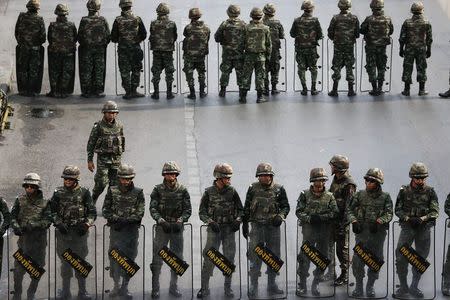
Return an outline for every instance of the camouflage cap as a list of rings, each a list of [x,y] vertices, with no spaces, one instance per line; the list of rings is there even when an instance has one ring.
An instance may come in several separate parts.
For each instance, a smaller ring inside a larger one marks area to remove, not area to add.
[[[67,5],[65,4],[58,4],[55,9],[54,14],[58,15],[59,16],[65,16],[69,14],[69,9]]]
[[[40,1],[38,0],[29,0],[27,4],[26,5],[27,8],[30,9],[40,9]]]
[[[381,169],[377,168],[370,168],[364,177],[366,180],[370,179],[374,180],[380,184],[383,184],[384,182],[384,175]]]
[[[95,11],[99,11],[101,7],[101,0],[89,0],[86,5],[88,9],[88,10]]]
[[[106,102],[105,102],[102,109],[102,113],[110,112],[119,113],[118,106],[116,102],[112,101],[108,101]]]
[[[263,13],[266,15],[270,16],[274,16],[276,11],[275,5],[271,3],[267,4],[266,4],[263,9]]]
[[[231,18],[235,18],[239,16],[241,11],[239,6],[237,5],[230,5],[227,10],[227,15]]]
[[[133,179],[135,176],[135,172],[134,168],[131,165],[123,164],[119,167],[118,172],[118,178],[122,178]]]
[[[409,177],[412,178],[424,178],[428,177],[428,169],[426,165],[424,163],[420,162],[416,162],[412,164],[412,165],[409,172]]]
[[[162,16],[163,15],[168,15],[170,12],[169,5],[165,3],[161,3],[157,6],[156,10],[157,14]]]
[[[310,182],[319,181],[327,181],[328,179],[328,177],[324,168],[312,168],[310,172]]]
[[[384,0],[372,0],[370,4],[370,8],[373,9],[383,9],[384,7]]]
[[[201,17],[202,15],[202,14],[199,8],[191,8],[189,11],[189,16],[188,14],[189,19],[197,19]]]
[[[120,8],[129,7],[131,7],[133,5],[133,1],[131,0],[120,0],[119,5]]]
[[[315,6],[314,7],[314,3],[310,0],[307,0],[303,1],[303,2],[301,6],[301,10],[308,11],[313,10]]]
[[[349,160],[346,156],[340,155],[334,155],[331,159],[329,163],[331,165],[336,168],[339,172],[344,172],[348,170],[349,166]]]
[[[175,161],[169,161],[165,163],[164,164],[162,170],[162,175],[169,174],[175,174],[179,175],[181,171],[180,167],[178,165]]]
[[[274,176],[275,174],[273,171],[273,169],[270,163],[260,163],[257,167],[256,173],[255,177],[258,177],[262,175],[270,175]]]
[[[259,19],[263,17],[263,12],[260,8],[255,7],[251,10],[250,14],[250,17],[253,19]]]
[[[233,170],[231,165],[227,163],[219,163],[221,164],[217,164],[214,169],[213,176],[216,178],[231,178],[232,174],[233,174]]]
[[[65,167],[62,173],[61,178],[68,179],[80,180],[80,170],[77,166],[73,165],[69,165]]]
[[[23,188],[25,185],[34,185],[38,187],[39,188],[41,188],[41,180],[40,176],[36,173],[30,173],[26,174],[23,180],[23,185],[22,183]]]
[[[424,8],[424,4],[421,2],[414,2],[411,7],[411,13],[423,13]]]
[[[338,7],[342,10],[348,10],[352,5],[351,0],[339,0],[338,5]]]

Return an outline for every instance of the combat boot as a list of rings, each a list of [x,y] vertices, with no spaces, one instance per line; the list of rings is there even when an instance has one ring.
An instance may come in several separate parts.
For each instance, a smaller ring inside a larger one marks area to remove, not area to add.
[[[137,88],[133,88],[131,94],[131,98],[136,98],[145,97],[145,95],[139,92],[137,92]]]
[[[257,93],[257,98],[256,103],[262,103],[267,102],[267,99],[263,97],[263,92],[262,90],[258,90]]]
[[[275,274],[269,273],[268,276],[268,283],[267,290],[269,294],[284,294],[284,291],[279,288],[275,280]]]
[[[425,82],[419,82],[419,91],[418,95],[421,96],[429,95],[428,94],[428,92],[425,88]]]
[[[318,288],[319,283],[320,281],[319,277],[314,277],[311,287],[311,291],[312,295],[318,297],[316,296],[320,296],[320,292]]]
[[[349,82],[348,85],[348,96],[351,97],[355,96],[356,94],[354,90],[354,84],[353,82]]]
[[[186,97],[193,100],[195,100],[196,99],[195,88],[194,86],[189,86],[189,90],[190,92],[188,96]]]
[[[225,97],[226,93],[226,86],[221,86],[219,93],[219,97],[223,97],[221,98]]]
[[[119,283],[118,281],[114,280],[114,286],[109,295],[111,296],[109,297],[115,297],[119,295],[120,288]]]
[[[167,82],[167,86],[166,99],[173,99],[174,97],[172,90],[172,82]]]
[[[157,83],[153,83],[154,88],[154,92],[151,94],[151,98],[156,100],[159,99],[159,84]]]
[[[132,295],[129,293],[128,288],[129,278],[125,278],[124,276],[122,283],[122,285],[120,289],[119,294],[122,300],[123,299],[129,299],[127,300],[133,299]]]
[[[250,285],[248,289],[248,297],[250,298],[255,297],[258,293],[258,277],[254,276],[250,276]]]
[[[347,284],[348,280],[348,275],[347,270],[342,269],[340,276],[335,280],[334,285],[336,286],[340,286],[344,284]]]
[[[375,296],[375,292],[374,288],[375,278],[369,275],[368,280],[366,284],[366,296],[370,298],[374,298]]]
[[[358,298],[363,296],[364,295],[363,286],[363,278],[356,278],[356,284],[355,288],[352,293],[352,297],[354,297]]]
[[[271,93],[273,95],[279,94],[280,92],[277,88],[277,84],[272,84],[272,88]]]
[[[121,97],[124,99],[132,99],[132,94],[130,89],[125,89],[125,94]]]
[[[206,86],[205,83],[200,83],[199,86],[199,92],[200,98],[204,98],[208,95],[207,94],[205,91]]]
[[[405,82],[404,85],[404,90],[400,93],[405,96],[410,96],[410,84]]]
[[[64,300],[71,299],[70,284],[70,278],[63,278],[62,281],[62,289],[58,290],[58,295],[56,298],[56,300]]]
[[[442,293],[447,296],[450,296],[450,283],[449,278],[446,278],[449,276],[444,275],[443,281],[442,284]]]
[[[378,89],[377,89],[379,94],[381,95],[383,92],[383,88],[384,80],[378,80]]]
[[[419,298],[423,298],[424,296],[423,292],[418,288],[418,284],[419,284],[420,277],[416,275],[415,277],[413,274],[413,278],[409,289],[409,294],[415,297]]]
[[[78,297],[79,300],[90,300],[93,298],[87,293],[86,286],[86,279],[84,278],[78,278],[78,284],[79,288]]]
[[[205,271],[202,270],[201,283],[201,288],[198,292],[196,297],[200,299],[205,298],[210,295],[209,282],[209,277],[210,276],[206,275]]]
[[[319,92],[317,91],[316,86],[316,82],[312,82],[311,89],[311,95],[318,95]]]
[[[241,89],[239,91],[239,102],[241,103],[245,103],[247,102],[246,98],[247,92],[247,90]]]
[[[441,93],[439,93],[439,96],[443,98],[450,98],[450,88],[448,91]]]
[[[395,293],[395,297],[402,298],[404,298],[408,296],[409,292],[409,288],[408,288],[406,275],[399,275],[399,279],[400,285],[398,289],[397,289]]]
[[[369,91],[369,94],[373,96],[377,96],[380,95],[378,89],[377,83],[376,81],[372,81],[371,83],[372,87],[372,89],[373,90]]]
[[[224,288],[224,293],[227,298],[234,298],[234,293],[231,287],[231,277],[225,277]]]
[[[171,274],[171,277],[169,289],[169,294],[175,297],[175,298],[179,298],[182,297],[182,293],[178,290],[177,284],[177,280],[178,280],[177,276],[173,271]]]
[[[305,277],[300,277],[300,278],[296,292],[296,295],[300,297],[306,295],[307,292],[306,279]]]
[[[264,88],[262,92],[263,95],[265,96],[269,96],[269,83],[265,83]]]
[[[333,86],[332,90],[328,93],[329,96],[336,97],[338,96],[338,85],[339,81],[335,80],[334,82],[333,80]]]
[[[302,89],[300,93],[302,94],[300,95],[306,96],[307,94],[307,87],[306,83],[302,82],[301,85],[302,85]]]
[[[159,277],[159,273],[153,272],[152,277],[152,286],[151,297],[152,299],[156,299],[160,297],[160,290]]]

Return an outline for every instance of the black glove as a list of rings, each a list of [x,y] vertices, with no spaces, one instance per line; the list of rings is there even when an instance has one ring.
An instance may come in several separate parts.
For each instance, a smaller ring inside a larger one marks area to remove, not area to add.
[[[180,222],[170,223],[171,228],[171,232],[176,233],[177,233],[181,232],[183,225],[184,224]]]
[[[60,233],[64,235],[68,233],[68,229],[67,226],[62,223],[57,223],[59,224],[55,224],[55,226],[59,231]]]
[[[352,230],[355,234],[359,234],[361,233],[363,229],[362,230],[362,225],[358,222],[354,222],[356,223],[352,223]]]
[[[231,230],[234,232],[238,231],[240,227],[240,221],[236,220],[234,220],[231,224]]]
[[[429,47],[431,46],[427,47],[426,54],[426,58],[430,58],[431,56],[431,47]]]
[[[242,225],[242,228],[243,236],[246,240],[247,239],[249,234],[249,226],[248,222],[246,222],[244,221]]]
[[[276,227],[279,227],[282,223],[283,220],[281,216],[279,215],[277,215],[273,217],[272,221],[272,225]]]
[[[169,234],[170,234],[172,230],[170,229],[172,229],[170,223],[169,223],[165,221],[160,224],[161,225],[164,232],[164,233]]]
[[[220,227],[218,223],[213,221],[214,222],[210,222],[208,225],[211,229],[212,231],[216,233],[220,232]]]
[[[369,225],[369,229],[370,233],[373,233],[374,234],[378,232],[378,225],[380,225],[376,222],[374,222]]]
[[[419,227],[422,223],[422,220],[418,217],[412,217],[408,219],[409,224],[410,222],[411,227],[415,228]]]
[[[23,231],[18,227],[17,227],[13,229],[15,235],[19,236],[23,235]]]
[[[310,223],[313,225],[317,225],[321,223],[321,219],[319,215],[315,214],[312,214],[310,217]]]
[[[89,225],[85,223],[79,223],[78,225],[77,223],[76,230],[79,236],[83,236],[87,233],[89,229]]]

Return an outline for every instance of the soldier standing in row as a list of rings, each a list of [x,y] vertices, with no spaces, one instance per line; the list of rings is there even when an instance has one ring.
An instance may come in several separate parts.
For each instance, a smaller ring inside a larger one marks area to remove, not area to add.
[[[187,82],[190,92],[188,96],[189,99],[196,99],[195,90],[194,78],[193,76],[194,70],[197,70],[199,83],[199,93],[201,98],[206,97],[205,87],[206,89],[206,67],[205,63],[206,57],[209,53],[209,48],[210,30],[204,22],[199,20],[202,15],[199,8],[193,8],[189,10],[189,19],[191,19],[191,23],[186,26],[183,33],[184,38],[183,43],[183,53],[184,65],[183,70],[185,73]]]
[[[4,239],[3,237],[5,234],[10,225],[11,221],[11,215],[6,202],[1,196],[0,198],[0,213],[2,216],[3,221],[1,225],[0,226],[0,264],[2,265],[4,253],[3,252]],[[2,268],[0,266],[0,279],[1,277],[1,270]],[[0,95],[1,93],[1,88],[0,90]]]
[[[399,55],[404,58],[402,80],[404,83],[404,89],[401,93],[405,96],[410,96],[410,86],[412,83],[412,75],[414,60],[416,64],[417,74],[417,80],[419,83],[419,96],[427,95],[428,93],[425,89],[425,83],[427,79],[426,71],[427,67],[427,58],[431,57],[432,33],[432,27],[429,21],[424,16],[424,6],[422,2],[414,2],[411,7],[412,18],[405,20],[402,26],[399,39],[400,47]]]
[[[243,207],[239,196],[236,190],[230,185],[233,172],[232,166],[226,163],[222,163],[215,166],[213,174],[215,178],[212,186],[206,188],[200,203],[199,214],[201,221],[208,225],[207,234],[207,240],[203,252],[205,255],[201,275],[201,290],[197,293],[197,298],[205,298],[210,294],[209,285],[210,278],[213,274],[214,265],[206,256],[206,252],[212,247],[218,250],[222,243],[223,255],[232,263],[234,263],[236,251],[236,233],[239,229],[242,221]],[[225,276],[224,289],[224,293],[226,297],[233,298],[234,294],[231,286],[232,276]]]
[[[17,86],[19,95],[26,96],[36,96],[40,94],[42,82],[44,61],[44,48],[42,45],[46,40],[46,34],[44,20],[38,13],[40,6],[40,0],[29,0],[26,6],[28,11],[20,13],[15,28],[15,37],[18,44],[16,47],[16,68]]]
[[[284,29],[280,21],[274,18],[276,9],[274,4],[270,3],[265,5],[263,9],[264,16],[262,22],[270,28],[272,48],[271,51],[270,59],[266,60],[265,69],[266,67],[266,74],[264,82],[264,95],[269,96],[269,72],[270,74],[270,80],[272,88],[271,90],[271,94],[274,95],[278,94],[277,85],[279,81],[280,62],[281,58],[280,50],[281,46],[281,40],[285,38]]]
[[[229,18],[221,23],[214,36],[216,42],[222,46],[222,59],[220,67],[221,72],[219,97],[225,97],[226,93],[226,89],[229,83],[229,77],[233,69],[235,69],[237,82],[238,86],[241,86],[243,61],[244,61],[244,51],[243,47],[244,45],[243,34],[246,23],[242,20],[238,18],[241,11],[239,6],[235,5],[230,5],[227,10],[227,14]]]
[[[137,256],[139,240],[139,231],[141,223],[145,210],[145,202],[143,190],[134,185],[133,180],[135,176],[134,167],[124,164],[119,168],[118,175],[119,182],[117,186],[110,186],[106,195],[102,210],[104,218],[107,220],[107,225],[111,226],[110,235],[110,241],[109,250],[116,249],[120,249],[130,260],[135,260]],[[124,299],[131,299],[133,298],[128,291],[128,286],[130,278],[121,268],[117,262],[110,258],[111,269],[110,274],[114,282],[114,287],[110,294],[110,297],[121,297]],[[120,277],[122,277],[122,283],[119,287]]]
[[[318,93],[316,86],[318,73],[317,68],[317,61],[320,56],[317,51],[318,41],[323,38],[322,28],[317,17],[313,17],[312,14],[314,7],[313,1],[305,0],[302,4],[301,9],[305,11],[302,16],[294,20],[290,33],[291,37],[295,38],[295,45],[296,59],[298,66],[298,73],[302,87],[301,95],[307,95],[308,90],[306,82],[306,70],[309,69],[311,73],[311,95],[317,95]]]
[[[151,194],[150,211],[152,217],[157,223],[155,231],[153,247],[153,257],[150,267],[152,274],[152,288],[151,297],[155,299],[160,297],[160,287],[159,280],[162,264],[162,260],[158,253],[162,247],[167,246],[170,241],[170,250],[174,252],[179,258],[183,259],[183,245],[184,241],[183,236],[184,227],[183,223],[187,222],[191,215],[192,211],[189,193],[185,186],[179,183],[177,178],[180,173],[180,168],[177,163],[173,161],[169,161],[163,165],[162,174],[164,178],[163,183],[155,186]],[[172,269],[169,290],[169,294],[178,298],[182,296],[177,286],[178,276]]]
[[[340,14],[333,16],[328,29],[328,38],[333,41],[334,47],[334,51],[332,63],[332,68],[333,72],[332,76],[333,82],[333,89],[327,94],[334,97],[338,96],[338,84],[341,77],[341,70],[345,65],[346,71],[346,79],[348,82],[348,96],[355,96],[356,94],[354,90],[355,78],[353,70],[355,62],[355,47],[356,41],[360,34],[359,33],[360,27],[358,18],[350,12],[351,4],[352,6],[351,0],[339,0],[338,6],[340,10]]]
[[[370,6],[372,10],[372,15],[366,18],[361,25],[360,33],[364,35],[366,56],[366,69],[373,89],[368,94],[375,96],[380,95],[382,92],[387,62],[386,47],[391,44],[390,37],[394,30],[391,18],[384,14],[384,0],[372,0]]]
[[[151,96],[152,99],[159,99],[159,88],[160,76],[163,70],[165,71],[165,77],[167,89],[166,96],[167,99],[173,99],[174,97],[172,90],[175,70],[173,54],[175,50],[175,45],[177,38],[177,30],[176,23],[169,19],[170,10],[168,4],[164,3],[160,3],[156,9],[157,15],[157,19],[151,22],[149,33],[150,48],[153,52],[153,59],[151,71],[152,71],[152,80],[154,88],[154,91]]]
[[[81,19],[78,32],[79,52],[79,71],[81,92],[81,96],[87,98],[93,97],[98,98],[105,96],[104,92],[106,68],[106,53],[107,47],[110,41],[110,31],[108,23],[104,17],[99,15],[101,4],[101,0],[89,0],[87,3],[89,14]]]
[[[442,293],[447,296],[450,296],[450,244],[448,244],[448,246],[446,250],[444,248],[446,255],[442,273]],[[450,194],[449,194],[446,199],[444,209],[445,213],[449,218],[450,216]],[[446,233],[447,237],[449,233],[449,223],[445,223],[447,224]]]
[[[94,179],[95,183],[92,196],[94,204],[107,185],[117,185],[117,171],[121,163],[121,156],[125,149],[125,138],[123,132],[123,124],[115,118],[119,112],[117,104],[113,101],[107,101],[103,106],[102,112],[103,116],[102,120],[95,123],[91,131],[87,145],[87,158],[89,171],[94,172],[95,166],[93,161],[94,157],[94,153],[97,153],[97,170]]]
[[[77,30],[73,22],[68,21],[67,16],[69,12],[68,6],[64,4],[58,4],[55,9],[54,13],[57,15],[56,22],[51,22],[51,23],[48,29],[48,40],[49,44],[48,49],[48,62],[50,85],[51,91],[46,95],[49,97],[64,98],[73,93],[75,74],[75,57],[77,37]]]
[[[114,43],[118,43],[118,64],[121,75],[122,85],[125,91],[124,99],[138,98],[146,96],[136,91],[140,84],[140,74],[143,69],[143,64],[142,62],[144,58],[143,51],[141,48],[140,43],[145,40],[147,36],[147,32],[143,23],[140,17],[134,15],[132,11],[132,0],[120,0],[119,5],[122,11],[120,16],[116,17],[111,32],[111,41]]]
[[[39,175],[35,173],[27,173],[24,179],[22,186],[25,192],[17,197],[14,203],[11,213],[12,220],[11,225],[15,235],[19,236],[17,248],[22,250],[25,254],[31,257],[33,261],[41,267],[44,267],[46,262],[47,237],[48,237],[47,231],[52,221],[51,209],[48,200],[44,198],[41,189],[41,180]],[[21,300],[23,276],[27,270],[15,260],[14,267],[14,293],[13,300]],[[39,280],[32,278],[27,291],[27,299],[33,299],[38,288]]]

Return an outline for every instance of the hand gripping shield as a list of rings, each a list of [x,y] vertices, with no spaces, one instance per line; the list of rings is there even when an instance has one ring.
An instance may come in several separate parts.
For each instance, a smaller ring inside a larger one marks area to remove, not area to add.
[[[332,62],[335,50],[334,47],[332,40],[328,39],[326,43],[327,47],[327,82],[328,92],[330,92],[333,85],[332,74]],[[356,91],[359,85],[357,73],[358,67],[358,57],[357,42],[355,42],[354,47],[354,63],[352,69],[353,74],[354,78],[354,85],[355,83],[354,90]],[[338,92],[348,92],[348,89],[338,89]],[[346,71],[345,65],[343,65],[341,71],[341,75],[343,71],[343,70]],[[345,81],[345,76],[342,76],[340,81],[341,83],[343,78]]]
[[[173,76],[172,90],[173,94],[178,94],[180,87],[179,79],[180,67],[179,60],[180,56],[179,51],[179,43],[175,42],[175,51],[173,51],[172,56],[173,60],[172,63],[175,70]],[[149,65],[148,72],[148,76],[149,80],[148,85],[148,89],[150,93],[153,93],[154,91],[152,80],[154,77],[152,72],[157,71],[155,68],[155,62],[152,49],[150,51],[150,41],[148,41],[148,61]],[[161,83],[166,76],[166,69],[164,69],[159,76],[160,76],[161,80],[159,86],[160,87],[159,92],[167,92],[167,88],[163,88],[167,85]]]
[[[136,49],[136,53],[133,55],[137,56],[138,60],[141,61],[143,60],[142,64],[142,68],[140,71],[140,82],[137,88],[137,91],[146,95],[147,91],[147,67],[146,42],[141,42],[140,46],[142,53]],[[121,96],[125,95],[125,89],[121,85],[122,80],[119,65],[119,55],[117,43],[114,43],[114,60],[115,82],[115,92],[117,96]]]
[[[189,93],[189,87],[187,81],[186,74],[184,70],[185,69],[185,65],[183,56],[183,52],[184,51],[180,50],[178,52],[179,58],[178,56],[179,68],[180,72],[178,72],[179,76],[179,80],[178,80],[180,88],[180,93],[183,94]],[[208,94],[209,92],[209,55],[205,55],[205,93]],[[198,73],[194,73],[194,84],[197,88],[198,86]],[[184,49],[183,48],[183,41],[178,42],[178,49]],[[198,89],[195,90],[198,91]]]
[[[323,39],[321,39],[318,47],[317,52],[320,57],[317,61],[317,72],[318,72],[317,76],[316,89],[321,92],[323,91],[324,79],[324,43]],[[294,59],[293,66],[294,64],[293,81],[293,88],[294,92],[298,92],[302,91],[302,88],[300,78],[300,72],[296,57],[297,55],[297,51],[294,51]],[[310,87],[312,81],[310,69],[305,70],[305,75],[307,86]],[[307,89],[310,91],[310,88]]]

